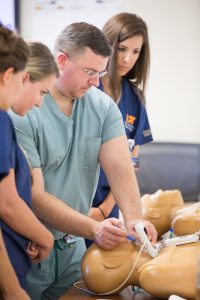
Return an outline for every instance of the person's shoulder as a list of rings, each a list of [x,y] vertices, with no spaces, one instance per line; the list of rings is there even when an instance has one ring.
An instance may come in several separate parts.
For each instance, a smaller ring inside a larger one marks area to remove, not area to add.
[[[95,87],[91,87],[87,92],[84,97],[88,101],[89,105],[95,106],[100,108],[103,109],[107,110],[108,109],[112,106],[117,106],[111,97],[106,94],[106,93]]]
[[[133,98],[134,96],[134,102],[135,100],[138,104],[138,105],[143,107],[145,106],[145,102],[142,97],[142,93],[140,89],[136,86],[133,84],[135,83],[130,80],[124,79],[123,80],[123,89],[127,91],[128,89],[131,94]]]
[[[12,122],[10,117],[9,116],[8,112],[1,110],[0,111],[0,125],[1,127],[4,126],[3,128],[5,129],[5,127],[12,127]]]
[[[34,126],[30,123],[32,123],[29,116],[29,113],[27,113],[23,116],[20,116],[15,113],[11,110],[10,109],[9,114],[10,116],[14,125],[15,129],[16,130],[21,132],[25,132],[30,133],[32,132],[32,128],[34,128]]]

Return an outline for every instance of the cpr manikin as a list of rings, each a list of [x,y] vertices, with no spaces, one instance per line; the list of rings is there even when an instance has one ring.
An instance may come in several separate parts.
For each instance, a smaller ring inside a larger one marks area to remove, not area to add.
[[[84,281],[88,289],[98,294],[113,292],[116,293],[128,286],[131,285],[140,287],[154,296],[161,298],[169,298],[170,295],[174,294],[187,299],[195,299],[195,295],[196,289],[195,285],[196,281],[196,271],[198,262],[200,255],[200,242],[177,246],[163,247],[156,258],[151,258],[148,254],[142,251],[133,271],[131,272],[132,267],[137,259],[139,251],[139,247],[130,243],[122,244],[114,249],[110,250],[103,250],[94,244],[86,251],[82,261],[82,272]]]
[[[190,205],[181,209],[177,210],[175,215],[172,221],[172,223],[171,225],[173,229],[175,234],[179,236],[181,235],[185,235],[194,233],[200,230],[200,204],[199,202],[192,205]]]
[[[142,212],[143,218],[151,222],[155,227],[158,233],[158,237],[165,233],[170,229],[171,225],[171,221],[176,211],[184,206],[184,202],[181,194],[179,190],[168,190],[164,191],[159,189],[156,193],[152,194],[148,194],[144,195],[141,199],[142,205]]]

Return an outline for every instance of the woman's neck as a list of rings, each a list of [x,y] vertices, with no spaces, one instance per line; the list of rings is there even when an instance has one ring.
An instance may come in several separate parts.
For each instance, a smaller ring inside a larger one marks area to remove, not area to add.
[[[112,97],[115,102],[117,102],[120,96],[122,87],[122,77],[117,77],[115,80],[115,91],[116,97],[113,96],[110,84],[109,83],[108,76],[107,76],[103,78],[102,81],[103,88],[105,93]]]

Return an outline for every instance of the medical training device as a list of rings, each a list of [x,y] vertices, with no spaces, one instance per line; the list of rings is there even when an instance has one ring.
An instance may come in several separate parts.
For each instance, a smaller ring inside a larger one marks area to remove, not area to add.
[[[148,252],[151,257],[156,257],[159,252],[160,245],[158,243],[155,248],[154,248],[146,234],[145,230],[144,229],[144,225],[140,222],[135,225],[135,230],[139,237],[141,241],[144,246],[144,249]]]
[[[170,238],[167,238],[161,241],[162,245],[166,247],[167,246],[173,246],[182,245],[184,244],[198,242],[199,240],[199,232],[189,235],[182,236]]]

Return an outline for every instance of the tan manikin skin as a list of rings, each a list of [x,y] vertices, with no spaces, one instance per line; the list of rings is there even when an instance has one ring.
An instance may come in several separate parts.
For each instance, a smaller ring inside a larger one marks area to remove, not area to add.
[[[175,235],[179,236],[184,235],[192,234],[200,230],[200,203],[190,204],[185,204],[183,200],[182,196],[179,190],[168,190],[164,191],[159,189],[156,193],[152,194],[148,194],[144,195],[141,199],[142,205],[142,210],[143,218],[153,223],[158,233],[158,238],[165,233],[171,228],[173,228]]]
[[[147,253],[142,252],[134,270],[128,280],[126,280],[138,255],[139,251],[138,247],[130,243],[126,243],[119,246],[112,250],[103,250],[94,244],[86,251],[82,261],[82,273],[84,281],[88,289],[98,294],[105,293],[115,290],[115,294],[129,285],[135,285],[140,287],[154,296],[161,298],[168,299],[170,295],[174,294],[187,299],[195,299],[196,285],[196,271],[200,254],[200,243],[194,243],[178,246],[172,246],[163,248],[156,258],[151,258]],[[125,281],[126,281],[120,289],[121,290],[116,290]]]
[[[164,191],[159,189],[156,193],[152,194],[148,194],[144,195],[141,199],[142,205],[142,214],[144,219],[150,221],[155,227],[158,233],[158,238],[169,230],[171,226],[171,222],[176,211],[184,207],[184,202],[181,194],[179,190],[168,190]]]
[[[196,203],[194,204],[189,206],[178,210],[176,212],[171,225],[173,229],[175,234],[179,236],[181,235],[185,235],[192,234],[198,231],[200,231],[200,203]]]

